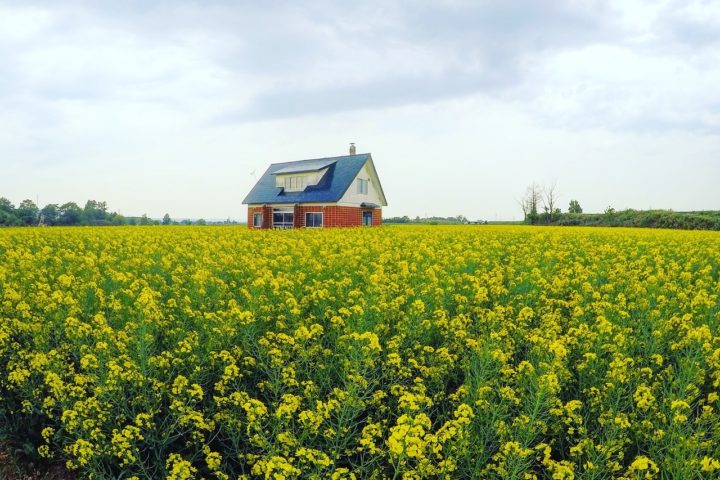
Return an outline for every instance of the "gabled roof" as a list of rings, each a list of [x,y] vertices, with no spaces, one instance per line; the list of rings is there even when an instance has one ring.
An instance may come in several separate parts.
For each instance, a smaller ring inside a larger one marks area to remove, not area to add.
[[[372,159],[370,154],[351,155],[271,164],[250,192],[242,202],[245,204],[286,203],[315,203],[336,202],[340,200],[348,189],[366,162],[370,161],[372,166]],[[325,173],[317,185],[309,185],[302,191],[285,192],[283,187],[276,187],[276,179],[274,175],[318,171],[327,169]],[[381,197],[385,198],[378,180],[378,187]]]

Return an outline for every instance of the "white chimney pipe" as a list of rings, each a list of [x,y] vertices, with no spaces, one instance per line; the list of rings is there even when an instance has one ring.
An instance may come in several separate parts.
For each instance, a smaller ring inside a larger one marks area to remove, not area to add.
[[[356,150],[355,143],[350,143],[349,152],[350,155],[354,155],[356,154]]]

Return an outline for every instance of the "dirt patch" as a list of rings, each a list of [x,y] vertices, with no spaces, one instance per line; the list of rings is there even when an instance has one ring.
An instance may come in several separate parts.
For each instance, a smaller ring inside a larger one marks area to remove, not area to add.
[[[11,450],[7,444],[0,444],[0,479],[5,480],[74,480],[75,476],[61,465],[38,465],[33,462],[21,459],[9,453]]]

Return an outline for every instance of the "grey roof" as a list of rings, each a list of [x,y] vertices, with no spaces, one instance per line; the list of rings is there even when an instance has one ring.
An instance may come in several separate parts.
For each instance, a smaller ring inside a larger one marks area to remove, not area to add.
[[[271,164],[266,171],[243,201],[244,204],[289,203],[315,203],[336,202],[341,199],[365,163],[372,160],[370,153],[344,156],[323,158]],[[283,187],[276,187],[275,175],[281,173],[292,173],[321,170],[324,168],[328,168],[317,185],[307,186],[304,191],[285,192]],[[383,200],[382,186],[378,185]]]
[[[318,171],[336,162],[336,159],[323,159],[319,160],[308,160],[296,162],[273,172],[274,175],[280,174],[295,173]]]

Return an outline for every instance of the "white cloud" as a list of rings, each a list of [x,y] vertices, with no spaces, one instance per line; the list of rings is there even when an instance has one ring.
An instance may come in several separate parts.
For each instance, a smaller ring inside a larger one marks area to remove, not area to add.
[[[402,2],[363,2],[351,5],[325,1],[302,4],[281,1],[262,3],[220,2],[130,2],[10,3],[0,8],[0,163],[5,177],[0,194],[16,202],[40,192],[41,202],[98,199],[127,214],[245,218],[239,203],[254,182],[250,171],[262,172],[269,162],[343,153],[350,140],[374,154],[390,204],[387,215],[460,214],[483,218],[517,216],[515,200],[529,182],[558,180],[565,203],[576,197],[587,210],[628,207],[719,208],[715,185],[719,172],[720,82],[719,11],[709,2]]]
[[[52,17],[51,13],[44,9],[33,7],[11,8],[8,6],[0,6],[0,42],[21,42],[26,41],[35,37],[47,29],[52,24]]]
[[[594,45],[577,50],[562,52],[546,62],[536,71],[542,91],[529,93],[536,96],[534,106],[537,115],[552,125],[560,126],[567,125],[576,128],[601,127],[619,130],[660,131],[669,129],[692,130],[702,133],[720,133],[720,119],[712,109],[720,103],[720,92],[712,86],[720,84],[720,64],[710,60],[716,55],[708,55],[702,65],[664,54],[641,54],[624,46],[614,45]]]

